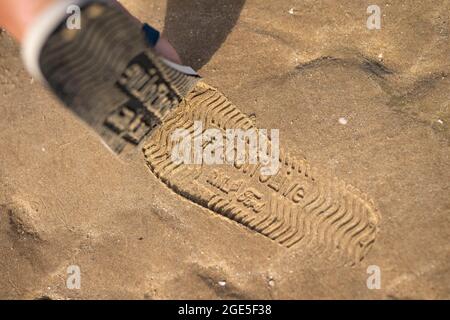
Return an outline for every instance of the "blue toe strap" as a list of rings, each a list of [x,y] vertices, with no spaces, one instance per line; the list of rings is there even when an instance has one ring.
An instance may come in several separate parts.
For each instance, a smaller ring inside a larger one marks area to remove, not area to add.
[[[143,28],[143,30],[145,34],[148,41],[152,47],[154,47],[158,41],[160,37],[160,32],[149,25],[150,24],[144,23]]]

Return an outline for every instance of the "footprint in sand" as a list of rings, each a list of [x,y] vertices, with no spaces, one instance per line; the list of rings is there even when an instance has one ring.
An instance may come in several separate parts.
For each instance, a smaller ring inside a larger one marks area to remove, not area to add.
[[[280,150],[278,174],[271,176],[261,175],[259,165],[198,165],[173,162],[171,154],[174,143],[170,137],[175,130],[182,128],[194,135],[194,122],[201,121],[203,131],[213,128],[221,130],[225,133],[225,129],[256,129],[253,121],[238,109],[218,90],[200,81],[195,88],[181,103],[175,110],[166,115],[161,126],[154,131],[144,145],[144,154],[150,170],[164,183],[179,195],[216,213],[235,221],[288,248],[295,248],[299,246],[308,246],[321,253],[329,256],[337,253],[346,263],[355,264],[362,260],[375,242],[380,216],[372,201],[365,195],[351,185],[313,169],[306,161],[290,157],[284,150]]]
[[[140,27],[130,23],[129,18],[120,8],[103,4],[92,4],[83,8],[83,20],[86,26],[80,31],[67,30],[63,22],[47,41],[40,55],[42,73],[50,85],[67,106],[96,130],[110,148],[118,153],[135,148],[148,138],[144,145],[144,152],[149,168],[157,177],[178,194],[234,221],[286,247],[312,246],[316,252],[339,253],[346,262],[355,263],[361,261],[374,243],[380,218],[372,202],[363,194],[353,187],[323,173],[313,170],[307,162],[290,157],[287,152],[280,150],[278,174],[271,176],[261,176],[258,165],[191,165],[174,163],[171,156],[173,144],[171,137],[175,130],[183,128],[193,133],[195,121],[201,122],[203,130],[214,128],[226,133],[226,129],[257,130],[253,122],[217,90],[200,81],[198,75],[192,69],[176,65],[160,57],[150,48]],[[103,42],[94,41],[96,38],[108,38]]]

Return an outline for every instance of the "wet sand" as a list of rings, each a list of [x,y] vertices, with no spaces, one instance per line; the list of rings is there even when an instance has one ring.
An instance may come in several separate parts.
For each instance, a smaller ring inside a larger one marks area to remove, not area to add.
[[[366,23],[368,2],[340,1],[213,1],[122,1],[137,16],[166,31],[186,63],[199,69],[206,82],[222,91],[244,114],[251,115],[259,128],[279,128],[281,145],[299,159],[306,158],[314,167],[358,188],[373,200],[381,216],[376,240],[363,260],[355,266],[346,265],[338,258],[319,255],[315,246],[301,245],[289,248],[174,192],[149,170],[143,152],[119,160],[105,149],[95,134],[68,111],[23,69],[17,44],[3,31],[0,35],[0,155],[0,298],[49,298],[53,299],[112,298],[151,299],[178,298],[242,298],[255,299],[349,298],[376,299],[419,298],[449,298],[450,220],[449,183],[450,179],[449,142],[450,2],[384,1],[378,3],[382,13],[381,30],[367,30]],[[70,290],[66,288],[67,268],[77,264],[81,270],[81,290]],[[367,289],[367,268],[372,265],[380,266],[381,290]]]

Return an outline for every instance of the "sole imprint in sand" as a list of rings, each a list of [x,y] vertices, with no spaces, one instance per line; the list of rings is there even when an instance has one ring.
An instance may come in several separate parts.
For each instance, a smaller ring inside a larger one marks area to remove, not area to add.
[[[201,81],[179,106],[165,118],[162,125],[156,130],[145,144],[144,149],[145,158],[150,169],[160,180],[179,195],[216,213],[228,218],[288,248],[294,249],[299,246],[309,246],[321,254],[329,256],[336,255],[346,263],[355,264],[362,260],[374,243],[377,234],[380,217],[372,201],[365,195],[351,185],[313,169],[305,160],[292,158],[284,150],[280,150],[278,174],[271,176],[260,175],[259,165],[199,165],[176,163],[172,161],[171,152],[174,143],[170,137],[176,129],[185,129],[194,135],[194,121],[201,121],[203,130],[212,128],[219,129],[225,133],[225,129],[257,129],[251,119],[239,110],[220,92]]]

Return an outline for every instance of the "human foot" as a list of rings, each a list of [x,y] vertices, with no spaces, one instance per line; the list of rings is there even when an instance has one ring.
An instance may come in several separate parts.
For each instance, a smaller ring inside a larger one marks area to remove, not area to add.
[[[72,1],[59,1],[47,8],[33,24],[24,42],[24,57],[28,68],[32,75],[47,83],[65,105],[93,128],[116,154],[135,147],[161,122],[162,117],[170,110],[176,107],[184,96],[193,88],[199,77],[191,68],[178,65],[160,56],[149,45],[141,25],[114,2],[80,0]],[[82,29],[68,29],[65,22],[67,5],[76,2],[81,8]]]

